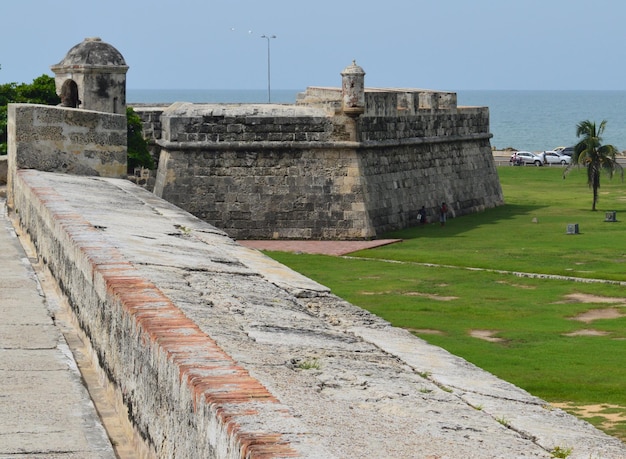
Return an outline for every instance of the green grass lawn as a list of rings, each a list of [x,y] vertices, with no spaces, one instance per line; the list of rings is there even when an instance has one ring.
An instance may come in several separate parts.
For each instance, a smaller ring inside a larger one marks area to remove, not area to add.
[[[384,238],[402,238],[403,242],[351,254],[350,258],[269,252],[270,256],[332,289],[333,293],[384,318],[399,327],[406,328],[431,343],[440,346],[552,403],[570,403],[568,410],[587,419],[611,434],[626,440],[626,316],[582,322],[575,317],[585,311],[610,309],[626,314],[626,289],[618,281],[626,282],[626,185],[618,179],[603,178],[597,212],[591,212],[592,193],[586,184],[586,171],[574,169],[564,181],[561,168],[504,167],[498,169],[507,205],[478,214],[449,219],[444,229],[437,223],[386,234]],[[593,283],[562,279],[524,277],[510,272],[553,274],[588,279],[607,279],[612,283]],[[608,405],[604,414],[582,413],[583,406]],[[605,211],[617,211],[617,223],[604,222]],[[579,224],[580,235],[565,234],[569,223]],[[475,331],[489,332],[490,341],[476,336]],[[608,423],[608,413],[619,418]]]
[[[404,261],[413,261],[508,270],[612,279],[626,281],[626,223],[604,223],[605,211],[617,210],[617,216],[626,219],[626,187],[619,179],[603,180],[597,212],[591,212],[592,192],[586,185],[586,172],[574,169],[564,181],[561,168],[501,167],[499,172],[505,196],[506,205],[481,213],[450,220],[444,229],[438,223],[391,233],[385,236],[404,239],[404,243],[386,246],[356,255]],[[566,230],[569,223],[578,223],[580,235],[567,235]]]

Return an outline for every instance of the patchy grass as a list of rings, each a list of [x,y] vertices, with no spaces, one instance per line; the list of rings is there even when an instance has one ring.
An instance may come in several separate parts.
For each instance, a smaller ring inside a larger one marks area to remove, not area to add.
[[[443,229],[437,224],[394,232],[383,237],[403,238],[404,242],[356,253],[350,258],[271,252],[267,253],[281,262],[331,288],[335,294],[382,317],[397,326],[406,328],[430,343],[440,346],[554,404],[564,403],[563,408],[618,437],[626,440],[626,422],[620,418],[607,421],[615,413],[585,411],[581,407],[605,405],[621,414],[626,413],[626,392],[622,389],[626,374],[626,354],[623,349],[626,332],[626,317],[604,318],[599,312],[586,322],[578,319],[593,310],[616,309],[626,314],[626,290],[618,284],[576,282],[565,279],[534,278],[510,273],[521,272],[626,281],[626,186],[617,179],[603,179],[598,212],[591,212],[591,196],[584,171],[574,171],[563,181],[561,168],[505,167],[498,168],[507,205],[483,213],[451,219]],[[604,223],[604,209],[617,211],[618,223]],[[580,235],[566,235],[568,223],[579,223]],[[386,259],[404,263],[388,263]]]
[[[437,223],[386,234],[385,238],[402,238],[404,242],[352,254],[364,257],[507,270],[626,281],[626,239],[624,235],[626,227],[626,186],[616,178],[611,181],[603,177],[598,211],[591,212],[591,190],[586,186],[586,172],[574,170],[563,180],[561,168],[502,167],[498,169],[505,195],[506,205],[480,213],[449,220],[443,229]],[[567,235],[567,224],[579,223],[580,235]],[[617,211],[618,223],[605,222],[605,211]]]

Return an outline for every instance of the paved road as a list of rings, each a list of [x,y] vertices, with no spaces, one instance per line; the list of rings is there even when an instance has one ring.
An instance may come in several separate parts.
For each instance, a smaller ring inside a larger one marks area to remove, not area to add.
[[[509,152],[499,151],[494,151],[493,154],[494,160],[497,166],[509,165],[509,162],[511,154]],[[617,161],[622,167],[626,169],[626,157],[617,157]],[[550,167],[564,167],[559,165],[553,165]]]
[[[47,302],[28,258],[18,239],[6,214],[5,198],[0,197],[0,453],[1,459],[20,457],[53,459],[68,458],[115,458],[115,454],[86,389],[83,385],[75,362],[61,333],[52,320]]]

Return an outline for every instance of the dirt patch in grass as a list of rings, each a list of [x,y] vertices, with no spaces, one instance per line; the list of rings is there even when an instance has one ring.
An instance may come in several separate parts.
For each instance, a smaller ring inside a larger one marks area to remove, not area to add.
[[[434,300],[439,301],[451,301],[457,299],[458,299],[458,297],[452,296],[442,296],[433,294],[429,294],[417,292],[405,292],[404,295],[407,296],[416,296],[423,297]]]
[[[578,417],[590,420],[592,418],[601,418],[600,423],[594,423],[604,431],[624,441],[626,440],[626,432],[622,427],[626,421],[626,407],[617,405],[609,404],[579,405],[569,402],[551,403],[552,406],[562,409]]]
[[[574,332],[564,334],[564,336],[574,337],[577,336],[604,336],[609,335],[609,332],[597,330],[589,329],[581,329],[583,330],[578,330]]]
[[[626,315],[621,309],[621,307],[626,307],[626,298],[614,297],[606,297],[595,295],[580,293],[574,293],[565,296],[566,300],[570,302],[605,304],[610,304],[617,305],[617,307],[593,309],[581,313],[571,319],[587,323],[589,323],[595,320],[604,319],[615,319],[620,318]],[[583,334],[583,330],[577,333]],[[566,336],[574,336],[572,333]]]
[[[434,329],[423,329],[407,328],[405,329],[413,333],[423,334],[440,335],[445,335],[442,331]]]
[[[615,319],[623,317],[625,315],[619,310],[615,308],[608,308],[604,309],[596,309],[590,310],[573,317],[573,319],[582,322],[589,323],[595,320],[604,319]]]
[[[473,337],[485,340],[491,342],[503,342],[505,339],[493,336],[498,333],[498,331],[490,330],[470,330],[469,334]]]
[[[585,303],[615,304],[621,304],[626,306],[626,298],[612,297],[606,297],[595,295],[580,293],[575,293],[564,296],[566,299],[570,301]]]

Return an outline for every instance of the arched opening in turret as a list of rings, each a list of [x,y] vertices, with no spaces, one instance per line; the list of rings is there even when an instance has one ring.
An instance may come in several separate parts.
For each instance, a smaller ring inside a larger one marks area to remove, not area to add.
[[[65,80],[61,88],[61,105],[65,107],[78,108],[81,103],[78,96],[78,85],[73,79],[69,79]]]

